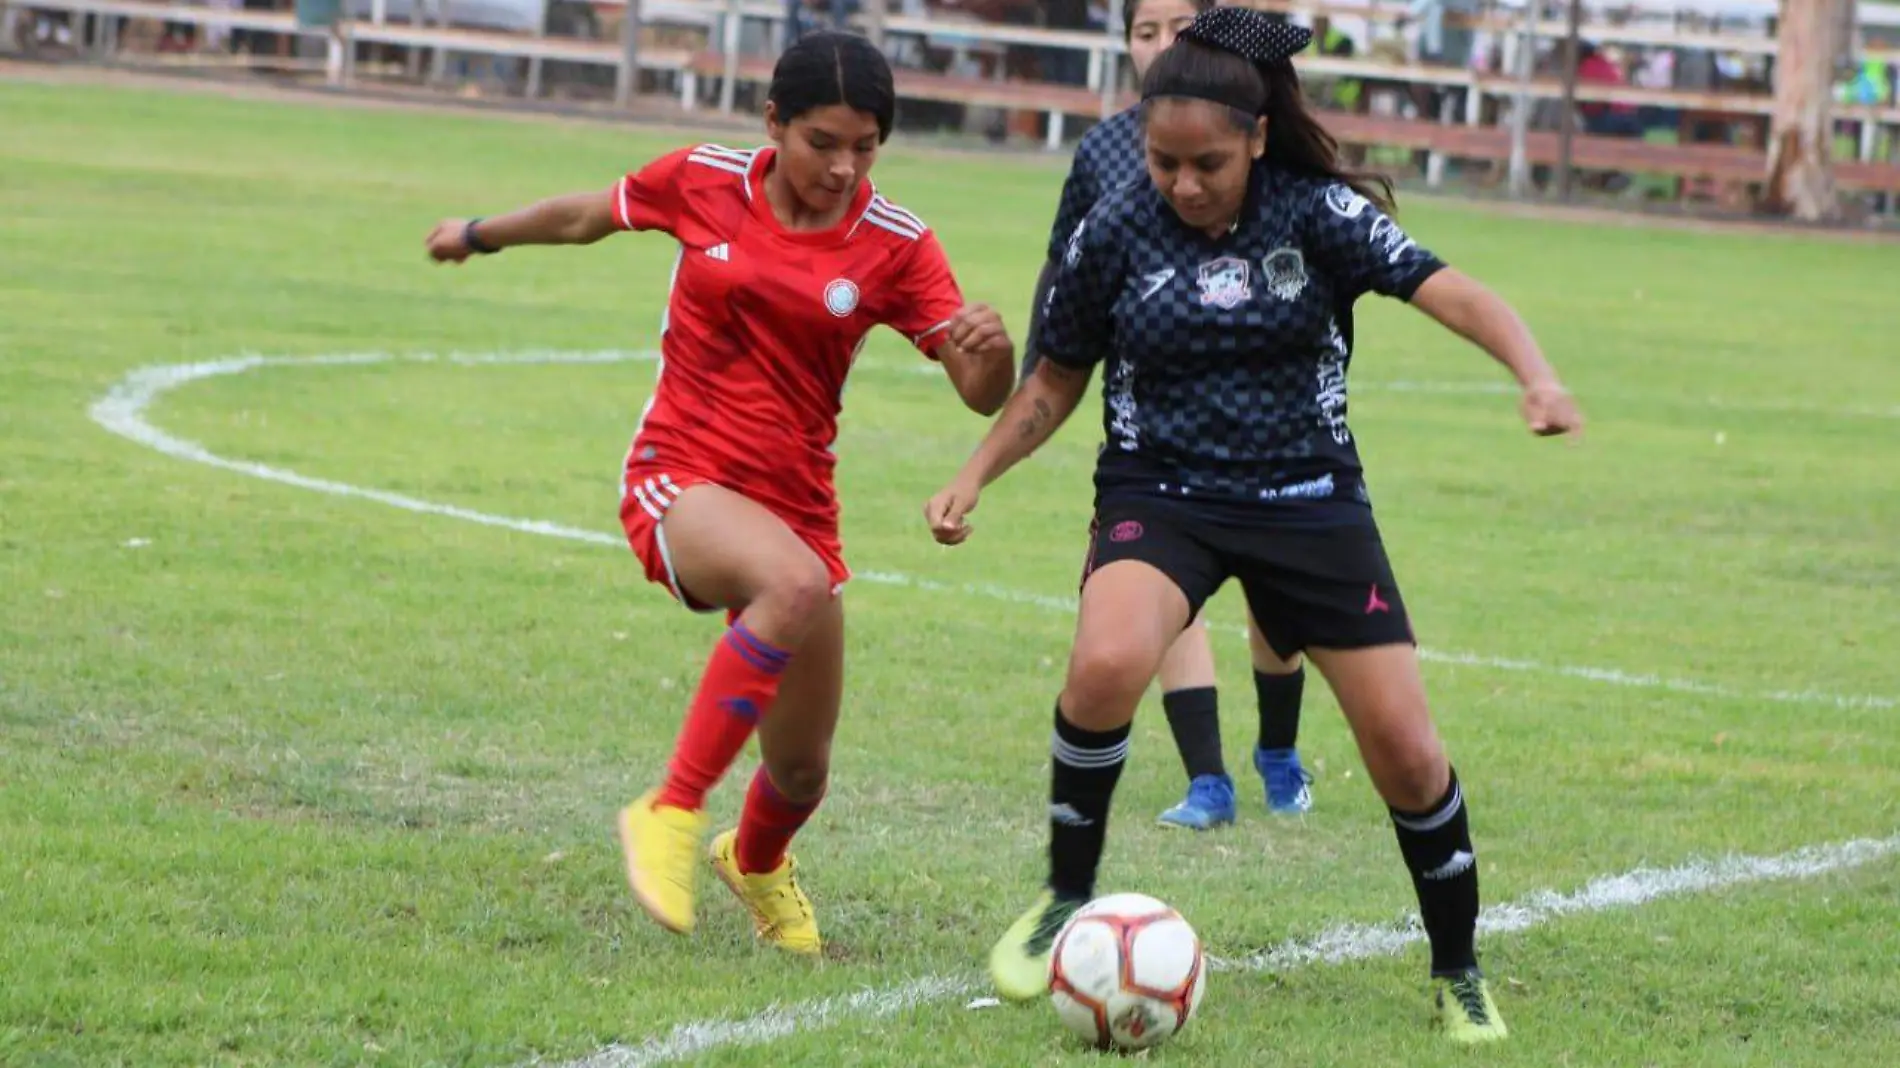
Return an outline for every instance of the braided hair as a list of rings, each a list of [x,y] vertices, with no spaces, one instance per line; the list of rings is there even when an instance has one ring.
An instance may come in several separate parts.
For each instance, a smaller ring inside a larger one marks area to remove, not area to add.
[[[1164,98],[1192,98],[1225,106],[1238,129],[1251,129],[1259,119],[1266,119],[1267,133],[1264,160],[1294,173],[1342,182],[1389,214],[1394,208],[1393,184],[1382,175],[1349,171],[1340,164],[1337,142],[1307,109],[1301,82],[1290,58],[1311,43],[1312,31],[1273,19],[1255,10],[1232,7],[1214,7],[1200,13],[1169,50],[1159,56],[1142,81],[1143,122],[1151,101]]]

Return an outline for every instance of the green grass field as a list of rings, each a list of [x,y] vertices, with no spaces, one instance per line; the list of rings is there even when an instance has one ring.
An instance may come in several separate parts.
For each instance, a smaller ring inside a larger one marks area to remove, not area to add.
[[[596,532],[601,543],[496,528],[184,461],[107,432],[88,411],[132,370],[257,354],[509,354],[652,349],[672,248],[654,234],[437,270],[420,246],[432,221],[607,182],[682,139],[600,127],[260,103],[168,93],[0,85],[0,1065],[510,1065],[634,1046],[596,1064],[660,1064],[677,1027],[788,1006],[784,1038],[671,1046],[712,1065],[1092,1065],[1044,1006],[968,1012],[967,996],[818,1002],[936,976],[969,979],[1040,873],[1048,716],[1073,620],[1061,609],[1079,566],[1098,416],[1088,407],[1045,452],[986,495],[975,540],[954,552],[933,545],[917,512],[985,429],[893,334],[875,336],[851,388],[839,453],[851,561],[851,678],[831,797],[798,849],[833,950],[818,967],[770,957],[713,882],[694,939],[666,936],[639,915],[622,883],[611,813],[657,774],[717,622],[680,612],[615,545],[616,472],[654,370],[646,362],[281,364],[197,380],[155,397],[145,418],[213,455],[483,513]],[[1362,303],[1352,409],[1387,535],[1419,627],[1437,714],[1469,792],[1488,902],[1575,890],[1604,875],[1865,838],[1899,846],[1900,371],[1892,300],[1900,247],[1522,222],[1419,199],[1405,213],[1413,236],[1506,293],[1534,325],[1593,419],[1580,447],[1530,439],[1488,361],[1402,306]],[[1482,944],[1514,1039],[1477,1055],[1442,1048],[1426,1028],[1425,950],[1213,978],[1203,1014],[1156,1064],[1885,1066],[1900,1063],[1900,861],[1891,856],[1814,877],[1722,886],[1632,909],[1577,912]],[[1345,924],[1391,924],[1413,908],[1389,827],[1329,696],[1313,685],[1301,744],[1318,775],[1310,818],[1270,822],[1247,771],[1239,827],[1201,838],[1153,827],[1183,783],[1157,703],[1142,714],[1103,881],[1177,904],[1218,956],[1235,958]],[[1061,173],[1058,162],[915,154],[897,144],[877,170],[881,188],[936,226],[972,298],[998,303],[1019,333]],[[1237,594],[1216,601],[1230,763],[1245,768],[1252,718]],[[750,755],[714,801],[729,820]]]

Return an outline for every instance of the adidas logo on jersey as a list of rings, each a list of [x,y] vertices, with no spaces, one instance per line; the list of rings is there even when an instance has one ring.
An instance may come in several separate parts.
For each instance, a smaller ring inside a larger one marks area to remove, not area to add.
[[[705,250],[707,257],[722,262],[730,262],[730,247],[728,243],[721,243]]]

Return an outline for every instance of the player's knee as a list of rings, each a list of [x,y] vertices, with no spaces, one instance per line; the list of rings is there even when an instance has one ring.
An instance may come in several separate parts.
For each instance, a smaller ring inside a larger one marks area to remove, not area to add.
[[[1449,767],[1442,745],[1433,735],[1383,747],[1376,760],[1368,753],[1368,766],[1380,768],[1377,785],[1382,798],[1391,807],[1408,812],[1420,812],[1429,809],[1441,799],[1449,781]]]
[[[1065,687],[1064,706],[1080,725],[1093,726],[1084,720],[1104,720],[1106,726],[1118,726],[1139,702],[1157,668],[1152,652],[1138,642],[1115,636],[1079,643],[1073,651]]]
[[[752,608],[771,615],[776,621],[776,630],[801,636],[830,599],[832,585],[828,571],[816,555],[807,553],[774,567],[753,602]]]

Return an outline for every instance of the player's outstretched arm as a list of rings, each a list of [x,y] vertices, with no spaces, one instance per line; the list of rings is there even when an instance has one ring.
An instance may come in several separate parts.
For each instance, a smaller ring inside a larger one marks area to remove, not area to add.
[[[1581,431],[1584,421],[1579,408],[1544,355],[1528,327],[1509,303],[1482,283],[1448,266],[1433,273],[1415,292],[1410,301],[1418,309],[1486,351],[1514,374],[1522,390],[1520,408],[1528,427],[1538,436],[1553,436]]]
[[[1046,442],[1072,413],[1085,393],[1092,368],[1071,368],[1045,358],[1019,390],[1013,395],[981,443],[950,484],[927,502],[923,511],[936,540],[945,545],[961,544],[972,532],[966,518],[975,508],[982,490]]]
[[[580,192],[549,198],[501,216],[476,219],[444,219],[436,225],[425,240],[430,257],[439,262],[462,263],[472,255],[496,252],[508,247],[524,245],[584,245],[598,241],[619,230],[615,216],[615,187],[595,192]]]
[[[992,416],[1003,406],[1015,381],[1015,362],[1014,345],[1000,316],[987,304],[972,304],[961,309],[953,319],[945,341],[934,353],[966,406],[979,415]]]

